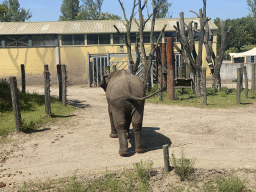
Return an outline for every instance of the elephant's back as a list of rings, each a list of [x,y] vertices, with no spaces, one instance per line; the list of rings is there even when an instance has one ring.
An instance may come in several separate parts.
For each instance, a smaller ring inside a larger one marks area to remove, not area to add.
[[[125,72],[110,80],[106,91],[106,95],[108,99],[113,99],[120,98],[124,97],[124,98],[130,95],[132,95],[138,97],[143,97],[144,95],[144,89],[143,84],[137,76]]]

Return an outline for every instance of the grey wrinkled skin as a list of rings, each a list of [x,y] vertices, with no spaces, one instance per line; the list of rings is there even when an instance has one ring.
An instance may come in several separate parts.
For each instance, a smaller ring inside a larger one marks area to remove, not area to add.
[[[111,127],[111,131],[110,138],[119,138],[119,146],[120,144],[119,154],[122,156],[128,156],[128,144],[127,137],[129,137],[129,129],[131,122],[134,130],[135,140],[135,149],[138,154],[143,152],[142,130],[142,126],[144,107],[145,97],[144,99],[144,88],[143,84],[139,78],[134,75],[129,73],[125,70],[120,71],[112,72],[108,75],[104,75],[100,86],[105,90],[108,104],[108,110],[110,119]],[[136,100],[141,98],[141,100]]]

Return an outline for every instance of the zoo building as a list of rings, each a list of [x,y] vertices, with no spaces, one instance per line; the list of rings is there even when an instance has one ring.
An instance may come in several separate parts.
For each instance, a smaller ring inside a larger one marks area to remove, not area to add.
[[[126,28],[121,20],[85,20],[83,21],[66,21],[44,22],[4,22],[0,23],[0,28],[1,44],[0,49],[1,63],[0,78],[7,78],[10,76],[16,76],[18,80],[18,84],[20,84],[19,78],[21,77],[21,72],[20,65],[24,63],[26,75],[26,84],[43,84],[43,77],[44,65],[48,65],[51,76],[51,84],[57,84],[57,64],[62,64],[66,65],[69,85],[78,84],[87,84],[89,74],[89,63],[94,61],[90,61],[90,55],[94,55],[92,56],[111,54],[110,63],[118,63],[121,61],[122,68],[127,69],[127,51],[123,40],[113,26],[116,25],[120,32],[126,34]],[[163,36],[161,42],[165,42],[165,37],[176,37],[176,33],[173,25],[176,25],[179,19],[171,18],[166,19],[156,19],[155,26],[154,41],[156,41],[164,25],[167,24],[164,35]],[[148,55],[150,48],[150,37],[151,23],[149,20],[145,26],[144,35],[144,41],[146,50]],[[135,56],[135,49],[136,33],[139,29],[134,21],[131,29],[131,36],[132,48]],[[217,31],[218,27],[211,21],[209,21],[210,29],[214,35],[213,48],[216,53]],[[210,76],[210,71],[207,63],[205,59],[206,56],[205,49],[203,49],[203,67],[207,67],[207,75]],[[175,52],[175,68],[179,69],[180,57],[179,52]],[[200,23],[198,18],[185,18],[185,23],[192,21]],[[179,40],[174,38],[175,43],[180,46]],[[120,66],[116,68],[121,69]]]

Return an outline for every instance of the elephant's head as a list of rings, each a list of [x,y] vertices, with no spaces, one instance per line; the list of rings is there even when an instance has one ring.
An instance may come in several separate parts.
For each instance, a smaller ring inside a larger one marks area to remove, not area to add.
[[[100,85],[100,87],[102,87],[106,93],[107,86],[110,80],[117,72],[112,72],[107,75],[103,75],[102,78]]]

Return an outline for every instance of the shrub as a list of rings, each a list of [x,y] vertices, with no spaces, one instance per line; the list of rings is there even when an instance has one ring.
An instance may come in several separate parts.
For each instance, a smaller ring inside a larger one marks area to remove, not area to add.
[[[138,191],[145,191],[145,192],[149,191],[149,181],[150,173],[152,170],[153,163],[154,162],[150,161],[143,163],[142,161],[134,164],[135,172],[136,176],[139,181],[138,187]]]
[[[246,181],[244,179],[243,181],[238,178],[237,176],[230,175],[227,177],[224,176],[216,177],[217,191],[220,192],[241,192],[245,191],[245,185]]]
[[[182,148],[181,154],[181,158],[179,159],[178,160],[172,152],[172,155],[171,162],[174,168],[176,174],[180,176],[181,181],[184,181],[185,179],[189,179],[190,175],[194,172],[194,167],[196,159],[195,158],[191,159],[189,159],[185,158],[184,152]]]

